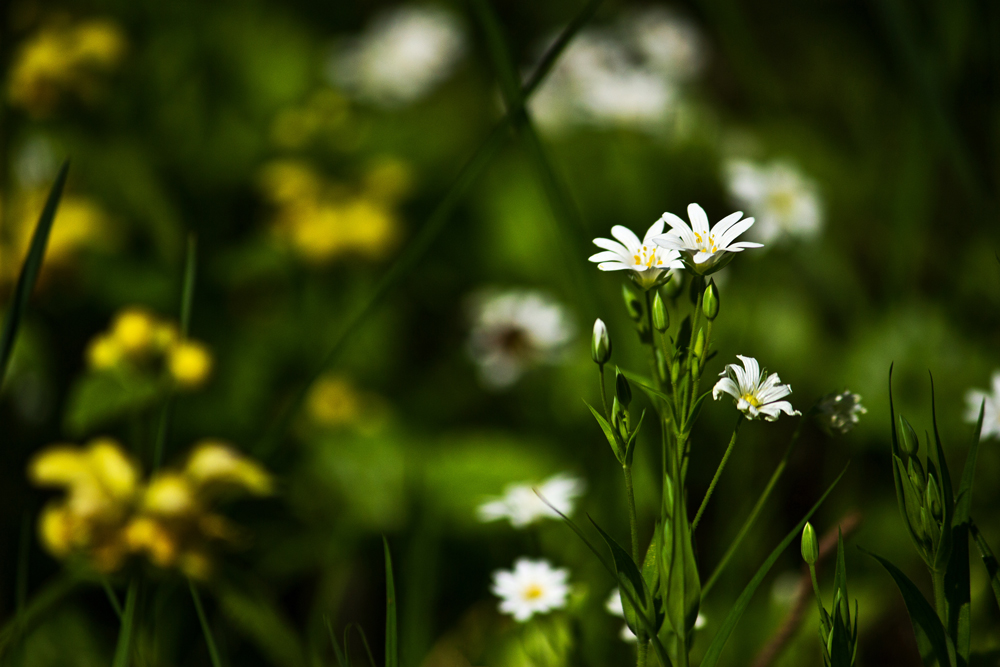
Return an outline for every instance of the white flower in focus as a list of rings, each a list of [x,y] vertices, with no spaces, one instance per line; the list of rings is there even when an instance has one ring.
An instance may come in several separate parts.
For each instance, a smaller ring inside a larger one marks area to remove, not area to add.
[[[966,395],[967,409],[966,420],[971,423],[977,423],[981,406],[984,407],[983,425],[980,436],[982,438],[988,438],[992,436],[1000,436],[1000,371],[995,371],[992,377],[992,394],[976,389],[969,390]]]
[[[450,12],[435,6],[404,6],[379,15],[360,36],[346,43],[333,54],[327,66],[328,76],[334,84],[342,86],[357,97],[385,107],[394,107],[414,102],[426,94],[450,74],[465,49],[465,37],[460,23]]]
[[[740,252],[744,249],[762,247],[761,243],[733,241],[754,224],[754,218],[742,219],[742,212],[738,211],[727,216],[710,228],[707,214],[700,205],[693,203],[688,206],[688,214],[691,222],[690,226],[684,220],[672,213],[665,212],[659,221],[670,225],[672,230],[653,239],[655,243],[666,249],[679,251],[688,260],[686,264],[698,273],[706,275],[722,268],[732,259],[732,253]]]
[[[574,334],[574,327],[565,308],[545,295],[532,291],[513,290],[505,292],[486,291],[473,297],[471,307],[473,324],[467,348],[470,356],[477,366],[482,384],[491,389],[503,389],[512,385],[531,367],[540,363],[552,363],[558,360],[561,353]]]
[[[717,401],[722,393],[730,394],[736,401],[736,407],[751,419],[762,416],[769,421],[775,421],[781,412],[790,415],[800,415],[799,411],[794,410],[790,402],[781,399],[792,393],[790,386],[781,384],[777,372],[767,375],[766,371],[762,371],[755,358],[736,355],[743,364],[743,368],[736,364],[728,364],[722,373],[722,377],[713,388],[713,399]]]
[[[654,243],[654,238],[662,236],[665,225],[662,219],[654,223],[647,231],[642,241],[629,229],[620,225],[612,227],[611,233],[619,242],[604,238],[596,238],[592,243],[605,250],[590,257],[589,261],[598,263],[598,269],[605,271],[631,270],[633,279],[644,289],[652,288],[670,269],[683,269],[684,265],[680,260],[679,252],[662,248]]]
[[[544,518],[559,518],[558,514],[542,501],[535,492],[534,487],[542,497],[564,515],[569,515],[574,511],[575,502],[583,493],[586,484],[580,479],[561,473],[548,479],[536,487],[524,483],[512,484],[507,486],[502,497],[484,503],[478,509],[478,518],[484,522],[506,519],[516,528],[522,528]]]
[[[565,606],[569,590],[567,582],[568,572],[565,568],[555,569],[545,560],[534,560],[522,558],[515,562],[513,570],[499,570],[494,572],[491,592],[501,598],[500,611],[511,615],[519,622],[527,621],[532,615],[545,613]]]
[[[611,592],[605,604],[605,608],[610,614],[624,619],[624,611],[619,588],[615,588]],[[638,639],[626,623],[620,632],[620,637],[623,641],[630,642],[636,642]],[[699,613],[695,620],[694,629],[701,629],[706,625],[707,620],[703,614]]]
[[[752,233],[752,237],[766,244],[777,241],[784,237],[811,237],[817,234],[822,224],[822,209],[816,185],[791,165],[783,162],[761,165],[741,160],[729,162],[726,168],[729,191],[733,198],[752,213],[757,221]]]

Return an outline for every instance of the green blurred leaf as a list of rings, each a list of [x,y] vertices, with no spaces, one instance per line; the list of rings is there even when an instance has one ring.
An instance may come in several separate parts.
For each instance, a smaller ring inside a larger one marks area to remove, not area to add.
[[[970,528],[972,535],[975,540],[988,575],[998,606],[1000,606],[1000,566],[990,547],[974,522],[970,520]]]
[[[29,599],[23,609],[0,628],[0,658],[4,657],[19,639],[42,620],[55,606],[76,589],[80,580],[70,575],[64,574],[54,579],[43,587]]]
[[[941,494],[943,498],[943,529],[934,564],[936,570],[943,571],[947,569],[953,547],[953,539],[952,530],[955,507],[954,493],[950,474],[940,438],[936,415],[936,402],[933,375],[930,376],[932,417],[934,436],[934,447],[932,451],[940,474]]]
[[[162,384],[135,372],[122,369],[113,371],[89,373],[79,379],[70,392],[65,418],[65,427],[68,433],[74,436],[81,436],[118,419],[152,407],[162,395],[164,388]]]
[[[239,590],[231,586],[226,586],[217,592],[220,609],[233,625],[263,652],[271,662],[282,667],[304,667],[306,663],[299,638],[289,622],[274,605],[259,595]]]
[[[399,663],[397,616],[397,602],[391,556],[387,539],[383,535],[386,579],[386,621],[385,654],[385,667],[398,667]]]
[[[188,580],[189,588],[199,621],[213,667],[222,667],[222,665],[210,626],[204,611],[199,591],[198,591],[194,581],[189,578]]]
[[[349,661],[342,650],[337,640],[329,617],[324,614],[324,620],[329,636],[332,648],[334,652],[338,667],[350,667]]]
[[[127,667],[131,662],[132,655],[133,627],[135,623],[136,603],[136,598],[138,594],[139,581],[137,577],[133,577],[128,586],[125,604],[120,626],[112,667]]]

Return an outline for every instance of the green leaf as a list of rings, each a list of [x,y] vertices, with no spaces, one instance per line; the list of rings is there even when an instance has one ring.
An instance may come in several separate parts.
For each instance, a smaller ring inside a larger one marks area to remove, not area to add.
[[[70,436],[81,436],[121,418],[152,407],[163,394],[164,386],[156,381],[125,369],[88,373],[77,381],[70,392],[65,418],[65,427]]]
[[[397,616],[397,603],[392,564],[391,555],[387,540],[383,534],[383,540],[385,560],[386,582],[386,626],[385,649],[385,667],[398,667],[399,663]]]
[[[939,472],[939,479],[943,501],[943,518],[940,542],[937,546],[933,568],[938,571],[943,571],[947,569],[953,547],[953,539],[952,530],[955,507],[955,501],[951,478],[940,437],[937,423],[935,393],[933,379],[931,374],[932,419],[934,435],[934,447],[931,451]],[[928,465],[928,475],[930,475],[930,465]]]
[[[958,667],[954,647],[934,609],[912,581],[901,571],[890,562],[864,549],[860,550],[876,559],[894,579],[904,599],[914,631],[921,658],[925,666]]]
[[[658,633],[665,619],[663,599],[659,593],[660,587],[660,582],[658,558],[658,549],[662,539],[662,525],[658,522],[655,527],[653,538],[650,543],[643,562],[642,574],[648,594],[651,599],[646,600],[647,610],[652,603],[655,625]]]
[[[588,515],[591,522],[598,531],[610,549],[616,573],[620,581],[624,582],[622,586],[622,599],[626,620],[633,632],[637,634],[638,626],[636,615],[638,613],[646,614],[645,603],[648,597],[643,578],[638,568],[630,555]],[[630,600],[634,599],[641,604],[637,609],[633,609]]]
[[[190,592],[207,646],[211,662],[214,667],[220,667],[222,665],[215,642],[204,611],[200,595],[195,585],[194,581],[189,578],[188,580]]]
[[[683,433],[690,433],[699,415],[705,400],[712,392],[710,391],[706,391],[698,398],[692,407],[690,414],[681,431]]]
[[[588,403],[584,401],[603,431],[616,457],[620,463],[624,463],[624,454],[621,450],[618,435],[603,416],[602,416]]]
[[[229,619],[230,623],[257,647],[272,663],[281,667],[305,667],[305,660],[300,641],[288,620],[268,601],[261,596],[233,586],[228,586],[217,591],[220,611]]]
[[[993,552],[979,530],[975,522],[970,521],[970,530],[980,552],[982,560],[986,569],[998,606],[1000,606],[1000,566]]]
[[[324,621],[327,628],[331,643],[334,652],[338,667],[350,667],[349,663],[336,638],[330,619],[327,615],[324,615]]]
[[[691,538],[691,528],[687,518],[687,510],[682,491],[674,491],[675,496],[665,509],[672,509],[671,516],[664,516],[662,535],[663,544],[661,551],[661,588],[665,601],[668,619],[673,630],[678,636],[686,639],[697,618],[701,597],[701,586]],[[675,485],[665,486],[665,490],[677,489]]]
[[[68,172],[69,164],[68,159],[60,168],[35,228],[27,256],[21,268],[17,283],[14,289],[13,296],[6,313],[0,338],[0,386],[2,386],[13,350],[19,328],[38,277],[43,261],[51,229],[53,224]]]
[[[970,521],[971,504],[978,450],[984,417],[985,399],[980,409],[976,426],[966,460],[956,502],[954,520],[954,524],[966,523]]]
[[[640,429],[646,413],[645,408],[641,414],[640,419],[630,436],[626,448],[624,465],[631,466],[632,464],[635,446]]]
[[[914,535],[922,534],[920,509],[923,505],[923,489],[917,489],[910,477],[900,457],[893,454],[894,473],[898,473],[902,490],[905,511],[904,518]]]
[[[922,541],[908,515],[905,493],[902,478],[906,476],[906,470],[893,465],[893,476],[899,511],[905,525],[913,543],[923,555]],[[897,430],[892,392],[892,381],[893,363],[889,370],[889,393],[891,437],[890,444],[893,457],[901,461],[902,453],[899,443],[899,435]]]
[[[804,525],[832,491],[846,472],[846,467],[800,521],[771,553],[745,588],[732,607],[706,651],[700,667],[715,667],[719,660],[723,649],[735,627],[748,606],[754,594],[771,568],[788,546],[799,536]]]
[[[135,615],[136,599],[138,591],[138,579],[133,577],[127,590],[125,606],[119,631],[112,667],[128,667],[131,661],[133,634],[133,628],[135,621]]]

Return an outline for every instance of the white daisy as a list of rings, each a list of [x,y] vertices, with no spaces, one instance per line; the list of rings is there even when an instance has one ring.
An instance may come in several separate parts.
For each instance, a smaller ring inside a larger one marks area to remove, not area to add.
[[[493,573],[492,593],[501,598],[500,611],[511,615],[519,622],[527,621],[531,616],[537,613],[542,614],[565,606],[569,590],[567,580],[569,571],[561,568],[555,569],[545,560],[534,560],[522,558],[515,562],[513,570],[498,570]]]
[[[467,347],[468,353],[478,367],[481,383],[488,388],[498,390],[511,386],[532,366],[542,363],[553,363],[558,361],[567,343],[572,339],[575,328],[565,307],[543,294],[527,290],[494,291],[486,290],[473,296],[470,306],[473,323]]]
[[[710,229],[708,217],[703,208],[695,203],[688,205],[688,213],[691,225],[672,213],[665,212],[659,221],[670,225],[671,231],[651,239],[658,245],[669,250],[679,251],[686,260],[686,264],[699,274],[706,275],[724,267],[733,257],[732,253],[739,252],[746,248],[762,247],[761,243],[747,242],[733,242],[754,224],[754,218],[742,219],[742,212],[732,213],[721,220]]]
[[[605,271],[630,270],[632,279],[644,289],[649,289],[668,277],[668,270],[685,268],[677,251],[664,249],[656,245],[653,240],[663,234],[665,226],[662,218],[650,227],[641,241],[630,229],[620,225],[612,227],[611,233],[619,242],[604,238],[595,238],[592,243],[605,250],[590,257],[589,261],[598,263],[598,269]]]
[[[987,438],[994,436],[1000,436],[1000,371],[995,371],[992,377],[992,394],[976,389],[969,390],[966,395],[967,407],[966,419],[971,423],[977,422],[981,406],[985,400],[983,424],[980,437]]]
[[[816,235],[822,224],[822,207],[815,182],[802,175],[794,166],[784,162],[774,162],[766,165],[740,160],[730,161],[726,168],[729,191],[735,200],[750,211],[757,221],[751,234],[757,240],[769,244],[787,236],[811,237]]]
[[[736,400],[736,407],[751,419],[762,416],[769,421],[775,421],[781,412],[790,415],[802,414],[793,409],[789,401],[779,400],[792,393],[790,386],[781,384],[777,373],[768,374],[761,370],[755,358],[736,355],[743,364],[743,368],[735,364],[729,364],[721,374],[723,376],[713,388],[713,399],[718,400],[723,392],[730,395]]]
[[[522,528],[544,518],[559,518],[558,514],[542,501],[535,492],[532,485],[524,483],[507,485],[502,497],[491,500],[481,505],[477,511],[479,519],[484,522],[506,519],[516,528]],[[582,495],[585,485],[582,480],[561,472],[537,486],[538,492],[549,503],[566,516],[572,513],[577,499]]]
[[[612,615],[624,618],[624,611],[619,588],[615,588],[611,592],[605,604],[605,609]],[[620,632],[620,637],[623,641],[630,642],[636,642],[638,639],[626,623]],[[695,620],[694,629],[701,629],[706,625],[707,620],[703,614],[699,613]]]
[[[358,37],[347,42],[334,52],[327,66],[328,76],[334,84],[342,86],[352,95],[381,106],[392,107],[411,103],[422,97],[449,75],[465,49],[465,37],[461,25],[452,13],[436,6],[403,6],[382,14]]]

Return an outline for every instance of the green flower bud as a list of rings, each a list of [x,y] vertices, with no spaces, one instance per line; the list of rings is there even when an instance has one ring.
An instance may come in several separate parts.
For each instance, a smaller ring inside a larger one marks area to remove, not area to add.
[[[605,323],[600,319],[596,319],[594,324],[591,349],[592,357],[593,361],[599,365],[605,364],[610,358],[612,350],[612,346],[608,332]]]
[[[705,317],[710,321],[714,320],[718,315],[720,306],[719,292],[713,278],[709,283],[704,292],[703,296],[702,307]]]
[[[668,379],[669,370],[667,360],[663,352],[660,348],[654,348],[654,357],[656,366],[657,374],[660,380],[664,382]]]
[[[674,490],[672,481],[668,475],[664,476],[663,495],[663,506],[665,517],[672,517],[674,512]]]
[[[940,491],[934,475],[932,473],[928,478],[926,489],[926,497],[925,504],[934,518],[938,520],[942,519],[942,507]]]
[[[694,356],[698,358],[702,358],[705,350],[705,333],[704,329],[699,329],[693,349]]]
[[[940,538],[940,528],[937,522],[932,518],[931,513],[924,506],[919,510],[925,538],[930,542],[932,546],[937,544]]]
[[[642,320],[643,314],[643,306],[635,292],[623,283],[622,288],[622,297],[625,303],[626,309],[629,316],[633,321],[638,322]]]
[[[632,401],[632,394],[630,386],[626,377],[617,367],[616,370],[616,374],[615,385],[616,397],[626,410]]]
[[[919,490],[926,487],[926,476],[919,460],[915,457],[911,457],[908,462],[908,475],[914,487]]]
[[[908,421],[900,414],[899,420],[900,424],[899,428],[901,436],[899,439],[900,447],[908,456],[915,456],[919,449],[919,439],[915,431]]]
[[[804,525],[801,541],[801,553],[804,560],[808,565],[813,565],[817,562],[819,557],[817,536],[813,527],[809,521]]]
[[[612,411],[612,425],[624,442],[628,441],[630,428],[629,423],[629,416],[628,412],[621,404],[617,396],[613,398]]]
[[[662,333],[666,331],[669,326],[669,316],[661,296],[657,290],[654,298],[652,308],[652,314],[653,326],[658,332]]]

